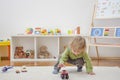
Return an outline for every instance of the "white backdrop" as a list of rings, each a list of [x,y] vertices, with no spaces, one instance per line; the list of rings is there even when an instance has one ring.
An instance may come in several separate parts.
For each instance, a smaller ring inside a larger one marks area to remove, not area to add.
[[[67,29],[73,29],[80,25],[81,29],[81,34],[88,35],[88,31],[91,24],[92,17],[93,13],[94,5],[96,1],[97,0],[0,0],[0,39],[6,39],[13,35],[25,33],[25,29],[28,27],[33,27],[31,28],[37,27],[52,28],[52,29],[56,28],[60,28],[61,29],[63,33],[65,33]],[[109,48],[103,48],[101,54],[103,56],[110,56],[112,57],[117,55],[117,57],[120,56],[119,51],[119,47],[117,50],[112,48],[116,54],[113,54]],[[119,24],[120,19],[116,21],[109,21],[111,26],[112,24],[113,26],[114,22]],[[91,56],[96,56],[96,53],[93,51],[96,49],[92,48],[91,51]],[[105,22],[97,22],[98,24],[102,24],[103,25],[107,23]],[[110,23],[112,22],[113,24]],[[3,48],[2,50],[4,50]],[[108,51],[105,51],[106,50]],[[104,51],[106,52],[103,52]]]
[[[0,38],[3,39],[9,38],[12,35],[23,33],[24,33],[26,28],[29,27],[36,27],[53,28],[57,28],[57,27],[61,29],[64,34],[66,30],[67,29],[72,29],[78,27],[76,26],[80,26],[81,28],[81,33],[83,34],[87,34],[88,32],[89,27],[91,23],[92,13],[93,15],[93,9],[95,1],[96,0],[0,0]]]

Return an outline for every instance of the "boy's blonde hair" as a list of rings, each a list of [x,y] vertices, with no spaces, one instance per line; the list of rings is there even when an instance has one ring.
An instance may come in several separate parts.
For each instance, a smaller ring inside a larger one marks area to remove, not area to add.
[[[86,46],[86,41],[83,37],[79,36],[77,36],[71,41],[70,46],[70,47],[75,49],[76,50],[84,49],[85,52]]]

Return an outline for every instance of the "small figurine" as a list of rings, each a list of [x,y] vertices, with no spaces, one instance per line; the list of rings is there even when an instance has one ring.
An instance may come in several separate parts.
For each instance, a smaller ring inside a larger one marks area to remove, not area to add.
[[[16,73],[20,73],[20,70],[16,70]]]
[[[21,72],[27,72],[27,70],[26,66],[22,66]]]
[[[2,68],[2,72],[4,72],[9,71],[7,70],[13,68],[13,66],[12,66],[6,66]]]
[[[68,80],[69,78],[68,72],[66,70],[62,70],[61,75],[62,80]]]

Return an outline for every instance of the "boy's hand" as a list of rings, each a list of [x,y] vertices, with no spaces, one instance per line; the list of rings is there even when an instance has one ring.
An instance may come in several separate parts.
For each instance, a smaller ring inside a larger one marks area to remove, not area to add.
[[[95,75],[95,73],[93,72],[88,72],[89,75]]]
[[[65,67],[66,66],[62,63],[61,63],[57,66],[61,67]]]

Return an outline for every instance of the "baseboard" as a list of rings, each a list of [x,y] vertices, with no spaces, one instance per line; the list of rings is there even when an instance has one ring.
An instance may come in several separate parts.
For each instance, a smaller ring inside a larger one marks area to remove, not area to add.
[[[100,60],[104,60],[102,59],[109,60],[120,60],[120,57],[99,57]],[[1,60],[9,60],[9,58],[7,57],[1,57]],[[96,60],[98,60],[98,57],[91,57],[91,59]]]
[[[99,57],[100,60],[106,59],[107,60],[120,60],[120,57]],[[94,59],[92,60],[97,59],[98,59],[98,57],[91,57],[91,59]]]

